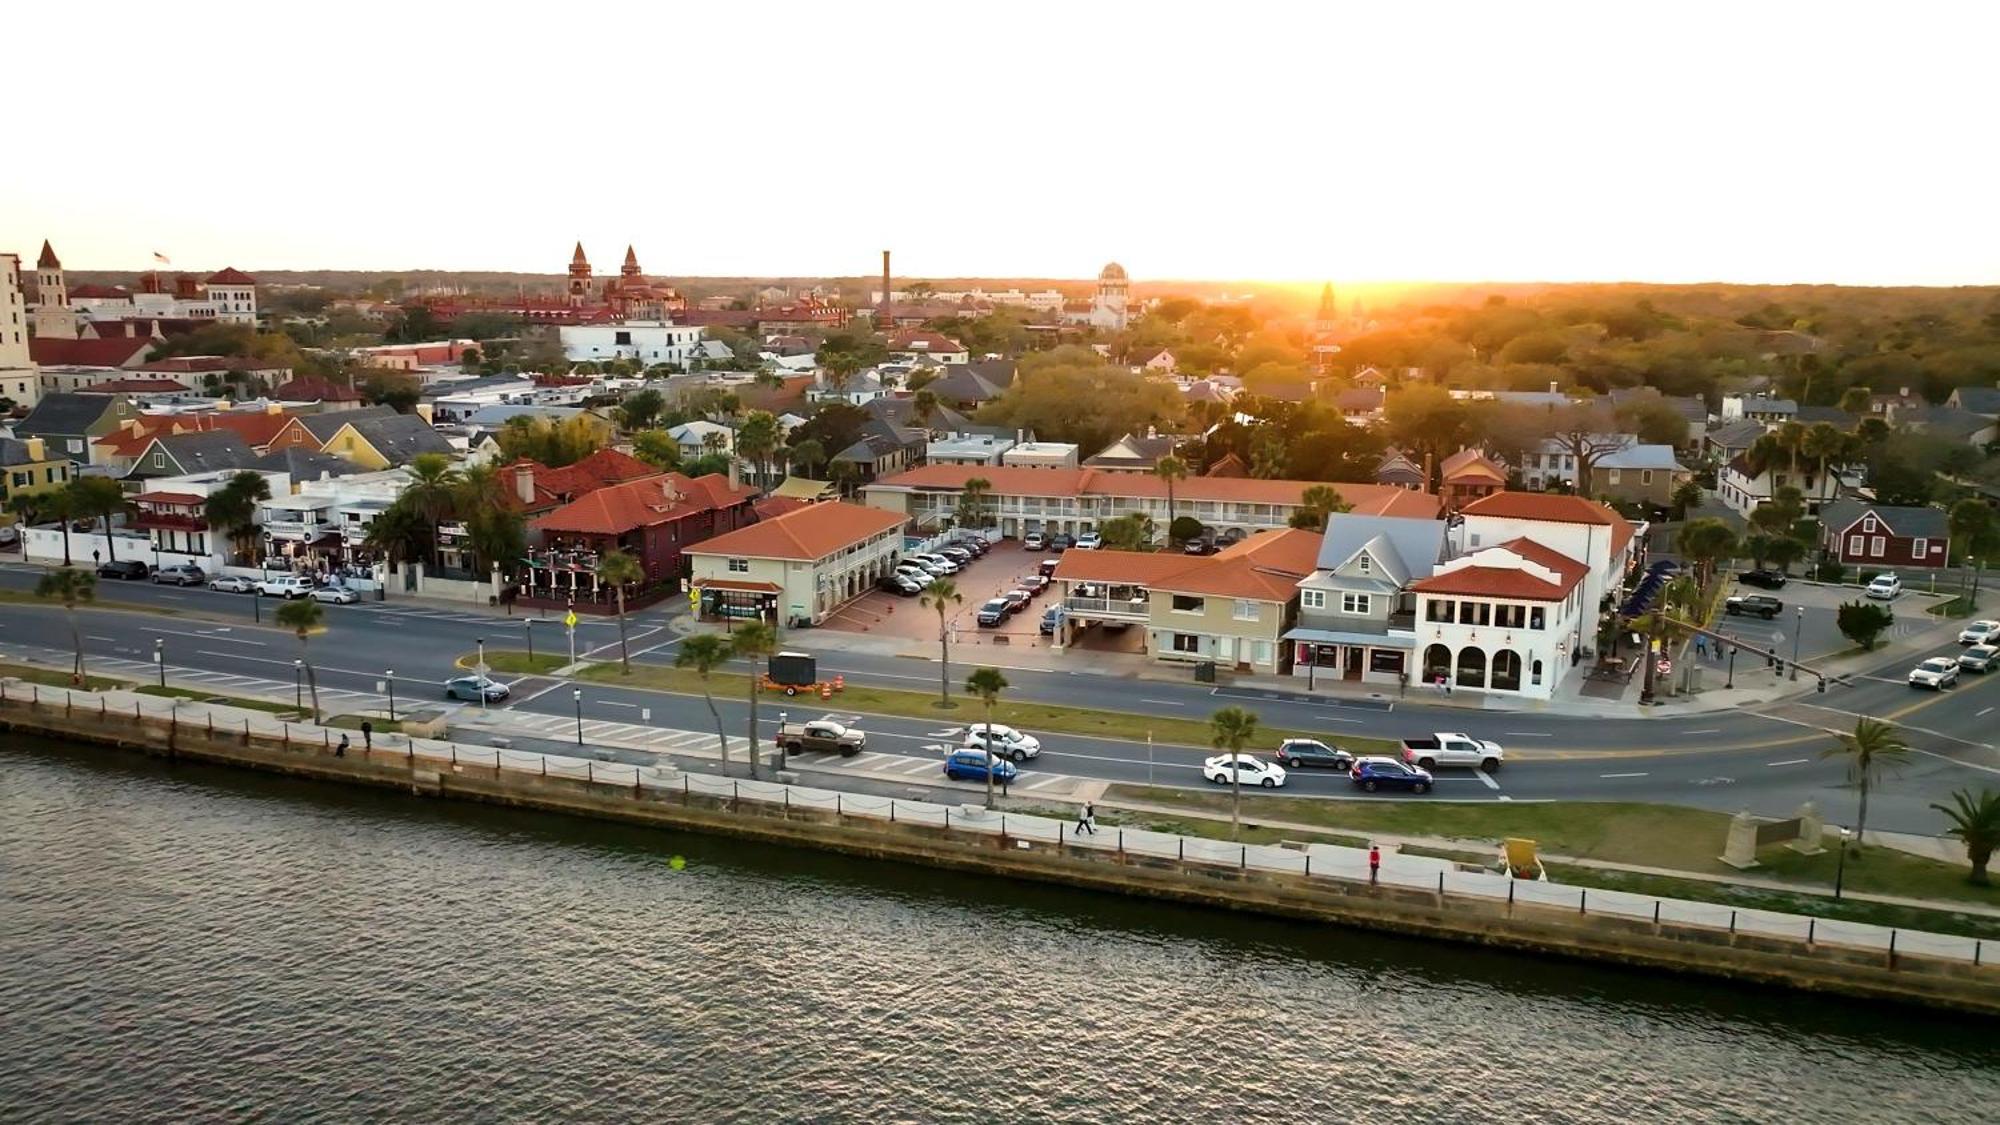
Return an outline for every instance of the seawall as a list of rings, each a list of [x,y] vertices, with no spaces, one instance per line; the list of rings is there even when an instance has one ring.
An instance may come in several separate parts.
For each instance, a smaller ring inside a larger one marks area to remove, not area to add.
[[[42,689],[0,682],[0,728],[145,753],[332,781],[817,848],[853,855],[1474,944],[1984,1014],[2000,1014],[2000,972],[1984,958],[1983,943],[1951,938],[1972,951],[1944,956],[1933,935],[1889,932],[1887,949],[1825,939],[1834,924],[1796,936],[1747,931],[1727,909],[1728,925],[1690,923],[1654,902],[1652,914],[1599,907],[1612,893],[1586,894],[1573,907],[1526,899],[1537,884],[1504,885],[1504,899],[1449,886],[1371,885],[1364,873],[1316,870],[1310,854],[1108,829],[1089,843],[1073,841],[1051,820],[802,788],[405,739],[366,751],[356,741],[342,758],[331,752],[341,733],[221,707],[173,706],[165,699]]]

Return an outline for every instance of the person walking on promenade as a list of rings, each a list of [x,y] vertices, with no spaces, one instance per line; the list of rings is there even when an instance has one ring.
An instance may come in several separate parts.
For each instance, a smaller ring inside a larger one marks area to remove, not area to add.
[[[1079,814],[1079,819],[1073,830],[1073,834],[1082,834],[1086,832],[1095,835],[1096,831],[1094,821],[1094,804],[1086,802]]]
[[[1379,884],[1379,871],[1381,863],[1381,855],[1379,846],[1371,842],[1368,859],[1369,863],[1371,885]]]
[[[360,726],[360,730],[364,738],[364,750],[372,750],[372,722],[364,720]]]

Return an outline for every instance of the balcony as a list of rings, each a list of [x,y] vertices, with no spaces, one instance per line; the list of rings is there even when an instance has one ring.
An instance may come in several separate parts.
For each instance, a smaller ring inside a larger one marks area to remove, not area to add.
[[[129,522],[129,526],[136,530],[153,530],[208,531],[210,526],[203,516],[182,513],[160,512],[140,510]]]
[[[1414,632],[1415,626],[1415,614],[1413,610],[1390,613],[1387,621],[1387,626],[1390,631],[1407,632]]]
[[[263,534],[272,539],[308,542],[330,533],[332,529],[327,525],[315,519],[268,518],[262,523]]]
[[[1066,615],[1091,619],[1143,624],[1150,620],[1150,603],[1146,596],[1124,598],[1084,597],[1077,596],[1065,598],[1062,604]]]

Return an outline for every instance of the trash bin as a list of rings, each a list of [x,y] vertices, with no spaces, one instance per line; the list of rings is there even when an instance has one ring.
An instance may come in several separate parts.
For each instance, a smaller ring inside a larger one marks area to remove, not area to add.
[[[1195,669],[1195,681],[1205,683],[1216,683],[1216,664],[1212,661],[1204,661],[1196,664]]]

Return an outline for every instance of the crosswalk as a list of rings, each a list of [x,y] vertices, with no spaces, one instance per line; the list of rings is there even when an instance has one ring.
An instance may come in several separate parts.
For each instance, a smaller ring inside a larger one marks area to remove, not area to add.
[[[166,667],[166,678],[173,686],[212,690],[219,696],[227,695],[281,699],[288,695],[296,697],[299,689],[292,681],[181,667],[170,663]],[[92,655],[86,663],[91,674],[132,680],[140,684],[154,682],[159,675],[158,667],[149,661]],[[386,695],[322,686],[318,692],[323,710],[384,710],[387,704]],[[31,663],[49,664],[54,650],[26,645],[0,644],[0,657]],[[60,652],[61,663],[66,666],[69,654]]]
[[[722,744],[715,732],[657,727],[645,724],[585,719],[581,726],[583,743],[623,746],[661,753],[714,752]],[[473,719],[469,708],[463,715],[467,726],[484,726],[499,731],[555,740],[575,740],[579,725],[573,716],[504,711],[504,718]],[[726,741],[731,755],[742,755],[748,752],[748,739],[731,735]]]

